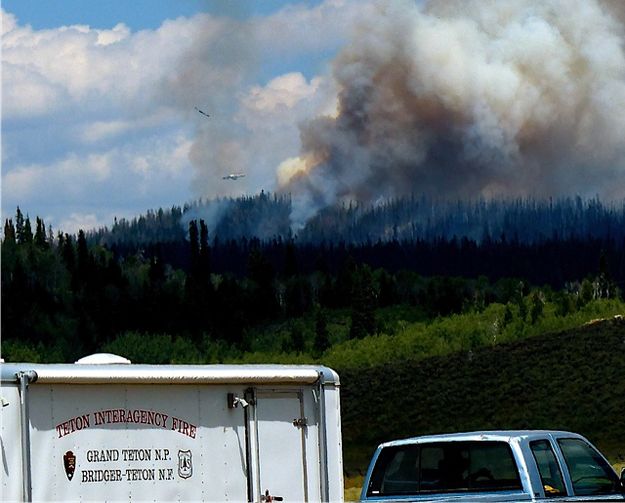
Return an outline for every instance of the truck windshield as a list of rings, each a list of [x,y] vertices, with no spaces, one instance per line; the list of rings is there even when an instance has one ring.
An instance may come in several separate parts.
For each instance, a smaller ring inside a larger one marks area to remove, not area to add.
[[[575,495],[598,495],[620,493],[620,486],[618,477],[599,453],[584,441],[579,439],[559,439],[558,441],[569,470]]]
[[[396,496],[423,493],[522,490],[516,464],[509,445],[505,442],[491,441],[455,441],[424,444],[410,444],[386,447],[380,453],[373,469],[367,491],[367,496]]]

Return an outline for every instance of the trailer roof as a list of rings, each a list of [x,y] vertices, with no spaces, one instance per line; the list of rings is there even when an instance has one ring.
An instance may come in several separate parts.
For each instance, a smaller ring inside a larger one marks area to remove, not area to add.
[[[111,383],[144,384],[158,383],[177,384],[309,384],[318,382],[339,384],[338,375],[333,370],[323,366],[295,365],[154,365],[132,364],[45,364],[23,363],[2,363],[0,371],[2,382],[16,382],[18,372],[34,371],[37,375],[36,382],[54,384],[107,384]]]

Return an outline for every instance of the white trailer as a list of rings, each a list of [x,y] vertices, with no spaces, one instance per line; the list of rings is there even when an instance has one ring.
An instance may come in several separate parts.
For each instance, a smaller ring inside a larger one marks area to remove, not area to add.
[[[1,410],[2,500],[65,501],[91,500],[212,501],[268,502],[273,501],[338,501],[343,500],[342,456],[338,374],[323,366],[252,365],[137,365],[114,355],[93,355],[73,364],[1,363]]]

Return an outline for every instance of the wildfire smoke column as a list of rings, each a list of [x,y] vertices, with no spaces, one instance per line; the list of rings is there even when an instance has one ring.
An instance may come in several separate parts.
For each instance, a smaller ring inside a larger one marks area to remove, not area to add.
[[[377,3],[377,16],[370,16],[357,27],[351,41],[334,61],[333,74],[339,90],[337,115],[313,118],[301,125],[301,155],[287,160],[277,168],[281,190],[293,194],[292,224],[299,227],[324,207],[349,198],[369,203],[384,198],[423,193],[442,198],[470,197],[598,195],[606,199],[625,198],[625,34],[621,5],[614,2],[601,3],[597,0],[443,0],[422,4],[404,1]]]

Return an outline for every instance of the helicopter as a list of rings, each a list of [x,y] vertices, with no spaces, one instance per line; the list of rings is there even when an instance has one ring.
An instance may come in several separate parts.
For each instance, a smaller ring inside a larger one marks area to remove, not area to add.
[[[245,177],[245,174],[243,173],[232,173],[222,177],[223,180],[237,180],[237,179]]]
[[[210,118],[210,115],[201,110],[197,107],[194,107],[195,110],[201,114],[207,117],[208,118]]]

